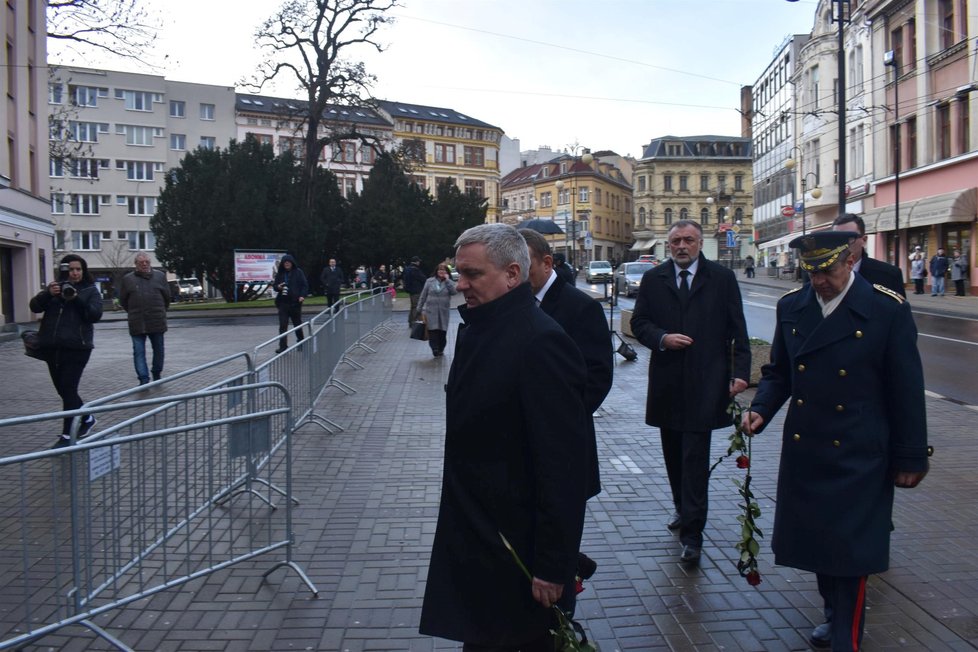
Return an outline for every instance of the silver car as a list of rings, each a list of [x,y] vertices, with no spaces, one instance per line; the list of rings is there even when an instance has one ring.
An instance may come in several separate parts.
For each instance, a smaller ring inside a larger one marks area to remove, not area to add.
[[[615,272],[614,286],[616,293],[630,297],[637,294],[640,286],[643,274],[654,267],[653,262],[629,262],[620,264]]]

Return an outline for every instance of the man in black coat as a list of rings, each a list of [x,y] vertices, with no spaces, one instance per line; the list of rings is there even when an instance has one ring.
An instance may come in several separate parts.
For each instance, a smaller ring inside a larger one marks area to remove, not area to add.
[[[567,263],[564,255],[559,253],[553,256],[553,266],[558,276],[571,286],[576,287],[576,271]]]
[[[309,292],[309,287],[307,279],[302,270],[297,266],[295,258],[289,254],[284,254],[273,280],[273,287],[276,292],[275,304],[278,312],[280,339],[276,353],[284,352],[287,347],[287,335],[283,335],[289,328],[288,324],[290,320],[294,329],[302,323],[302,305]],[[295,331],[296,340],[300,341],[305,337],[301,328]]]
[[[419,628],[421,633],[464,642],[463,650],[552,650],[553,606],[574,577],[586,505],[587,430],[584,403],[585,364],[577,347],[557,323],[538,308],[527,280],[529,257],[525,241],[513,227],[496,222],[465,230],[456,243],[457,288],[465,298],[453,361],[446,386],[446,438],[441,499]],[[525,577],[499,535],[504,535],[533,577]]]
[[[324,287],[324,291],[327,301],[327,305],[331,307],[338,302],[341,292],[342,285],[345,280],[343,270],[338,266],[335,258],[330,258],[326,267],[322,270],[320,279]]]
[[[565,282],[556,272],[549,244],[541,234],[529,229],[521,229],[520,233],[528,243],[530,258],[529,282],[541,308],[556,321],[573,340],[581,352],[587,367],[587,377],[585,398],[588,426],[590,432],[588,466],[589,470],[588,499],[600,493],[600,481],[593,413],[598,409],[613,385],[613,351],[610,331],[601,305],[592,297]]]
[[[759,433],[787,400],[789,407],[784,423],[772,546],[778,564],[815,572],[827,622],[815,628],[810,637],[813,645],[842,651],[858,649],[863,629],[867,575],[887,570],[894,487],[915,487],[929,468],[923,374],[916,342],[917,333],[909,306],[900,295],[880,285],[872,286],[852,271],[853,261],[848,252],[850,233],[829,231],[810,234],[793,240],[789,245],[801,250],[800,263],[812,281],[779,299],[771,361],[763,369],[763,377],[743,424],[748,433]]]
[[[402,278],[404,291],[409,294],[410,300],[410,308],[408,314],[409,327],[421,316],[417,312],[417,307],[420,295],[423,290],[427,277],[420,267],[421,260],[418,256],[414,256],[404,271]]]
[[[651,351],[645,423],[660,428],[663,454],[676,511],[668,523],[669,529],[678,529],[682,551],[679,561],[691,565],[699,564],[708,508],[708,485],[710,458],[711,431],[732,424],[727,409],[732,398],[746,388],[750,373],[750,350],[739,285],[732,271],[706,259],[700,252],[703,240],[701,225],[690,220],[680,220],[671,227],[667,237],[672,259],[643,274],[630,326],[637,339]]]
[[[849,231],[858,235],[850,242],[849,249],[854,261],[854,270],[872,285],[878,284],[890,289],[906,298],[903,272],[897,266],[871,258],[865,252],[866,237],[865,232],[865,223],[859,215],[848,213],[833,220],[833,229],[837,231]]]

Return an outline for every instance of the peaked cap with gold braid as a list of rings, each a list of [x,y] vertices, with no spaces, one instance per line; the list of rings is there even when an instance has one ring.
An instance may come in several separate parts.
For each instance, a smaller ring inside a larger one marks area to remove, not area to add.
[[[824,270],[831,266],[841,257],[844,252],[848,252],[848,244],[858,235],[850,231],[818,231],[795,238],[789,243],[789,247],[798,249],[801,268],[808,272],[815,272]]]

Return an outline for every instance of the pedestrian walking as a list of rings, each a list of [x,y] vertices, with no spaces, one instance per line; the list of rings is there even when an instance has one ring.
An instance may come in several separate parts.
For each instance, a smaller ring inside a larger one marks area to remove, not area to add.
[[[62,407],[65,411],[78,409],[84,404],[77,389],[94,347],[94,324],[101,320],[103,310],[102,299],[85,260],[76,254],[67,254],[60,261],[58,279],[48,283],[47,287],[30,300],[30,311],[43,315],[39,329],[40,343],[53,385],[62,400]],[[72,418],[65,418],[55,448],[69,445],[71,441],[70,433]],[[82,420],[77,434],[79,438],[86,436],[96,422],[94,415],[89,415]]]
[[[852,271],[848,232],[825,231],[798,237],[789,244],[800,251],[800,263],[810,275],[811,282],[779,299],[770,364],[766,365],[754,400],[742,420],[747,433],[760,433],[786,401],[791,400],[784,423],[772,544],[777,564],[814,572],[823,602],[825,621],[809,635],[813,645],[839,651],[860,650],[868,575],[887,571],[894,487],[915,487],[927,472],[927,433],[922,366],[916,344],[917,333],[908,303],[898,294],[880,285],[872,286]]]
[[[434,357],[441,357],[447,344],[447,330],[449,323],[449,311],[451,307],[451,297],[457,294],[455,283],[451,280],[446,263],[440,263],[436,269],[435,275],[426,280],[418,302],[417,312],[424,316],[428,333],[428,342]]]
[[[910,277],[914,284],[914,294],[924,294],[924,281],[927,273],[926,269],[927,265],[922,253],[915,253],[910,260]]]
[[[338,266],[335,258],[330,258],[327,265],[321,272],[320,280],[323,285],[328,307],[331,307],[338,302],[341,292],[342,286],[345,280],[343,270]]]
[[[152,268],[149,255],[142,251],[135,256],[134,264],[135,269],[124,276],[120,284],[119,304],[127,313],[127,321],[132,344],[134,368],[140,386],[150,382],[150,373],[154,381],[161,379],[165,358],[164,335],[167,330],[167,312],[171,298],[171,291],[164,272]],[[147,363],[146,354],[146,342],[148,338],[153,351],[151,368]]]
[[[425,283],[427,279],[420,267],[421,259],[415,255],[404,270],[402,279],[405,292],[409,294],[410,300],[410,308],[408,314],[409,328],[419,317],[417,310],[418,302]]]
[[[309,291],[308,281],[302,270],[297,266],[293,256],[285,253],[281,260],[273,282],[273,286],[277,293],[275,300],[279,321],[279,333],[282,334],[289,330],[289,320],[294,328],[302,324],[302,305]],[[276,353],[281,353],[287,349],[287,335],[281,335]],[[296,331],[296,340],[301,342],[304,338],[304,332],[300,329]]]
[[[701,251],[703,243],[702,226],[692,220],[680,220],[669,229],[667,241],[672,260],[646,271],[642,279],[631,322],[634,335],[650,352],[646,424],[659,427],[663,453],[675,510],[667,525],[670,530],[678,530],[682,550],[679,561],[691,565],[699,564],[708,510],[708,484],[712,430],[730,425],[730,416],[727,411],[732,397],[747,388],[750,371],[750,350],[739,285],[733,271],[705,258]]]
[[[446,386],[446,436],[441,499],[420,620],[420,633],[463,642],[463,651],[530,652],[553,650],[554,605],[574,579],[585,511],[587,438],[584,401],[586,370],[577,346],[555,321],[538,308],[527,280],[529,261],[526,243],[514,228],[498,222],[467,229],[457,240],[456,267],[460,275],[458,289],[466,299],[459,312],[463,320]],[[500,539],[504,535],[533,577],[527,578]]]
[[[745,274],[747,278],[755,278],[755,261],[752,256],[748,255],[745,259]]]
[[[949,269],[949,260],[943,248],[938,248],[937,253],[931,259],[929,263],[929,269],[931,280],[932,296],[945,296],[945,278]]]

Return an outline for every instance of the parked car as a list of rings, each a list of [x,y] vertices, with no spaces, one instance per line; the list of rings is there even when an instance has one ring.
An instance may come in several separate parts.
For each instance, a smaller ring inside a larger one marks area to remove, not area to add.
[[[204,296],[202,285],[201,285],[199,280],[191,277],[192,278],[183,278],[178,281],[180,292],[180,299],[185,300],[199,298],[203,298]]]
[[[619,294],[625,294],[626,297],[630,297],[638,293],[643,274],[654,267],[654,263],[645,261],[641,262],[632,262],[622,263],[615,272],[614,291]]]
[[[592,261],[588,263],[585,274],[587,283],[608,282],[612,280],[613,274],[613,270],[609,261]]]
[[[637,262],[647,262],[651,263],[655,265],[659,262],[655,256],[650,254],[646,254],[638,256]]]

